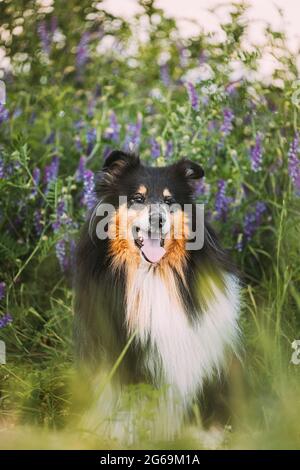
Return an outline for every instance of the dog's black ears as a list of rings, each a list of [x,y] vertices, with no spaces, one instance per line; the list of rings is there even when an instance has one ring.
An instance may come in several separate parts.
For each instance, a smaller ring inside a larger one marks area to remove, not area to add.
[[[196,180],[201,179],[204,175],[204,171],[202,167],[197,163],[193,162],[187,158],[183,158],[177,163],[176,164],[176,169],[179,174],[184,177],[188,180]]]
[[[140,162],[139,156],[133,153],[129,153],[118,150],[113,150],[108,156],[105,160],[102,171],[115,175],[119,175],[126,169],[130,167],[131,168],[138,166]]]

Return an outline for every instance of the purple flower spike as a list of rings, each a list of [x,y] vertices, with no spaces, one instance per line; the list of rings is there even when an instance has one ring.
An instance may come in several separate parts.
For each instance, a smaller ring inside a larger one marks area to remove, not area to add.
[[[43,50],[45,54],[49,55],[51,51],[53,40],[53,38],[58,26],[57,17],[53,16],[50,23],[50,29],[47,24],[46,21],[41,21],[38,25],[37,31],[41,42],[42,50]]]
[[[85,168],[86,164],[86,157],[82,156],[81,156],[79,160],[79,163],[76,171],[75,178],[77,182],[83,181]]]
[[[5,294],[6,285],[5,282],[1,281],[3,282],[0,282],[0,300],[2,300],[4,298]]]
[[[255,207],[255,211],[250,212],[245,216],[244,223],[244,235],[247,241],[251,240],[255,232],[261,223],[263,214],[266,210],[266,206],[265,203],[261,202],[257,202]]]
[[[58,232],[61,226],[64,221],[63,220],[65,213],[66,208],[64,200],[60,200],[57,206],[56,213],[56,220],[53,222],[52,227],[54,232]]]
[[[115,142],[117,142],[119,141],[120,131],[120,125],[118,124],[116,114],[112,111],[111,110],[110,117],[110,124],[108,129],[106,130],[105,135],[106,138],[111,140]]]
[[[42,216],[41,211],[40,209],[37,209],[34,214],[34,220],[33,222],[35,230],[37,235],[40,236],[43,230]]]
[[[0,124],[1,124],[9,119],[9,112],[5,107],[4,105],[0,103]]]
[[[168,63],[166,63],[161,66],[160,67],[160,76],[163,83],[167,88],[171,83],[170,75],[169,71],[169,67]]]
[[[295,189],[297,195],[300,195],[300,162],[298,157],[299,151],[299,135],[297,132],[290,146],[288,154],[288,168],[289,174]]]
[[[3,159],[0,156],[0,179],[4,179],[5,177],[5,167]]]
[[[46,166],[45,169],[44,178],[44,182],[46,185],[46,192],[47,192],[52,181],[55,181],[57,178],[59,167],[59,157],[55,156],[54,156],[51,161],[50,165]]]
[[[76,65],[78,70],[79,70],[85,66],[89,58],[89,55],[88,46],[90,38],[90,34],[88,32],[84,32],[78,44],[76,54]]]
[[[233,126],[232,122],[234,118],[234,114],[232,110],[229,108],[224,108],[223,113],[223,122],[221,126],[220,130],[224,137],[230,134],[233,128]]]
[[[219,180],[218,183],[218,191],[216,197],[215,205],[216,215],[216,219],[219,220],[226,221],[227,215],[229,209],[229,205],[232,199],[226,196],[227,183],[223,180]]]
[[[251,167],[254,172],[257,172],[261,170],[262,160],[262,138],[261,134],[258,133],[256,136],[256,140],[255,145],[251,148],[250,153]]]
[[[151,138],[150,140],[151,150],[151,156],[153,159],[157,159],[160,155],[161,153],[160,149],[160,145],[159,144],[155,138]]]
[[[1,318],[0,319],[0,329],[4,328],[5,327],[9,324],[12,323],[13,319],[12,316],[8,313]]]
[[[127,150],[131,150],[138,147],[140,143],[142,126],[142,116],[143,115],[139,114],[136,123],[131,123],[128,125],[126,138],[125,139],[125,149]]]
[[[198,111],[199,109],[199,98],[196,90],[194,86],[191,82],[188,82],[186,86],[187,87],[187,91],[188,93],[191,106],[195,111]]]
[[[85,170],[83,178],[83,202],[89,210],[93,208],[96,202],[95,191],[94,177],[94,173],[90,170]]]
[[[54,144],[55,140],[55,131],[52,131],[44,140],[44,144]]]
[[[174,148],[173,143],[170,139],[169,141],[167,141],[165,156],[166,158],[170,158],[172,156]]]
[[[90,155],[93,149],[94,145],[96,141],[96,129],[92,128],[87,131],[86,139],[87,137],[87,155]]]
[[[61,270],[64,271],[67,269],[68,265],[68,261],[66,251],[66,244],[64,239],[62,239],[58,241],[55,246],[56,254]]]
[[[209,184],[205,182],[205,178],[201,178],[201,180],[195,184],[195,193],[196,197],[199,196],[209,196],[210,192],[210,186]]]
[[[35,168],[34,169],[32,175],[34,187],[33,188],[30,195],[30,198],[35,198],[37,194],[37,189],[40,181],[41,173],[40,169],[37,167]]]
[[[41,43],[44,53],[48,55],[50,53],[50,49],[51,43],[50,36],[48,31],[46,22],[44,21],[43,21],[38,24],[38,34],[40,38]]]

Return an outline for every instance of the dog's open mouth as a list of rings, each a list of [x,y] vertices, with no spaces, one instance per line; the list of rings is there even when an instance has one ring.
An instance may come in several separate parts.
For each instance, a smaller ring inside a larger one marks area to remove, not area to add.
[[[136,246],[140,249],[142,255],[146,261],[153,264],[157,263],[162,259],[166,252],[164,245],[164,239],[162,235],[162,231],[156,232],[154,233],[150,231],[146,232],[142,230],[138,227],[134,227],[134,238]]]

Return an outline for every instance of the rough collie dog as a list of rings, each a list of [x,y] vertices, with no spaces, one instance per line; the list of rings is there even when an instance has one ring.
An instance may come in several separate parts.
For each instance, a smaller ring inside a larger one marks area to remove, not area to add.
[[[101,422],[117,423],[120,430],[120,419],[115,409],[122,410],[122,424],[125,434],[133,431],[128,416],[134,414],[132,410],[125,416],[120,397],[127,386],[142,383],[162,392],[157,405],[157,412],[151,429],[156,437],[170,438],[176,434],[195,403],[200,403],[200,413],[204,416],[208,408],[205,400],[205,389],[209,385],[210,413],[219,405],[211,393],[210,384],[221,380],[230,356],[236,353],[239,334],[238,322],[239,312],[239,281],[226,253],[221,249],[214,232],[202,217],[198,229],[203,236],[200,245],[195,242],[195,220],[197,213],[193,197],[195,185],[204,175],[202,167],[185,158],[167,167],[149,167],[142,163],[137,155],[114,150],[106,160],[98,179],[96,187],[98,202],[83,230],[77,251],[75,297],[75,329],[76,351],[81,364],[89,365],[95,378],[108,371],[110,384],[106,384],[106,392],[96,379],[94,389],[96,403],[89,414],[95,428]],[[138,413],[144,407],[141,399]],[[191,209],[188,214],[185,209],[187,204]],[[103,408],[108,416],[103,419]]]

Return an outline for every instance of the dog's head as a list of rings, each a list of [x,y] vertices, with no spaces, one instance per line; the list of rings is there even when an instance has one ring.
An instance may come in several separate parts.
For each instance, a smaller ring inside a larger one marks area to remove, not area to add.
[[[149,263],[155,265],[167,263],[176,265],[182,258],[186,257],[185,242],[189,235],[189,226],[184,210],[184,205],[192,203],[194,190],[196,181],[203,177],[204,173],[200,165],[187,159],[183,159],[172,165],[164,167],[151,167],[143,165],[138,156],[120,151],[113,151],[106,160],[97,185],[97,193],[100,201],[113,205],[116,209],[108,224],[110,251],[115,267],[126,263]]]

